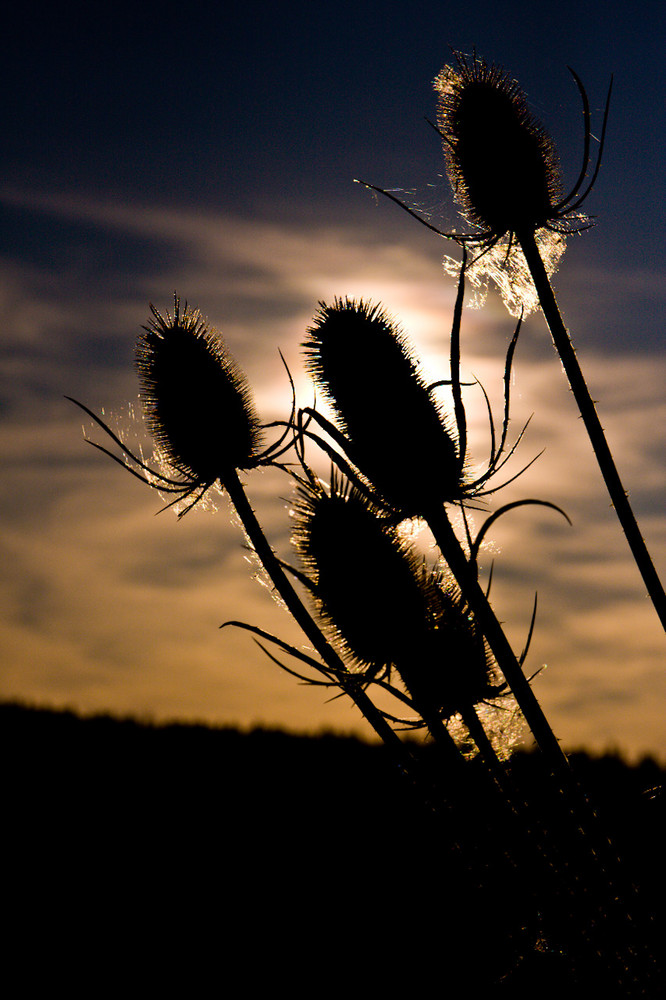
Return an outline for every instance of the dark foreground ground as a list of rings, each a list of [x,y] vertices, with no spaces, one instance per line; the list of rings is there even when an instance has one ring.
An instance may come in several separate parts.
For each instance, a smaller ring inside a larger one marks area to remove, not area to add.
[[[536,754],[517,754],[510,768],[511,794],[519,805],[520,821],[473,765],[462,782],[443,772],[431,748],[414,748],[420,789],[417,793],[381,748],[338,737],[307,738],[260,730],[249,733],[187,725],[156,726],[0,705],[6,913],[10,928],[7,953],[20,970],[26,996],[39,983],[91,995],[164,991],[194,996],[283,993],[290,997],[403,993],[407,989],[447,996],[451,991],[519,997],[539,989],[576,996],[664,996],[663,985],[652,959],[663,951],[665,772],[649,759],[632,768],[616,757],[573,756],[570,762],[598,817],[598,825],[582,805],[554,789]],[[581,840],[574,831],[580,820],[592,834]],[[436,810],[423,806],[424,790]],[[578,823],[566,819],[572,807]]]

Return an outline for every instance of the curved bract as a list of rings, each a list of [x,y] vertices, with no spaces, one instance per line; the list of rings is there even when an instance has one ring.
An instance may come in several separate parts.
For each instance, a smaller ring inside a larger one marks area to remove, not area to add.
[[[136,344],[136,365],[146,423],[156,445],[155,461],[152,466],[127,446],[100,417],[79,401],[69,398],[93,420],[118,447],[120,456],[91,440],[92,445],[125,467],[137,478],[158,490],[176,497],[167,506],[190,500],[179,512],[180,517],[195,506],[216,483],[223,488],[237,481],[237,472],[268,465],[280,465],[278,460],[292,445],[289,425],[276,441],[260,452],[263,430],[256,413],[250,389],[244,375],[231,357],[219,334],[207,325],[199,313],[185,306],[181,314],[179,297],[175,294],[173,316],[167,312],[163,315],[151,304],[152,317]]]
[[[501,487],[488,487],[489,482],[513,454],[522,436],[506,451],[512,363],[521,326],[519,319],[507,351],[504,379],[505,401],[501,434],[498,441],[486,392],[492,447],[486,470],[474,480],[466,473],[467,423],[460,379],[460,332],[466,268],[464,259],[460,272],[451,333],[451,378],[426,385],[404,333],[379,305],[347,299],[334,301],[332,306],[322,303],[305,341],[306,366],[335,414],[335,424],[310,407],[300,412],[326,431],[337,447],[330,447],[303,424],[302,431],[324,448],[334,464],[380,507],[397,521],[416,516],[422,517],[445,504],[459,504],[494,492]],[[434,394],[440,386],[450,386],[454,404],[452,418],[448,421]]]
[[[437,122],[452,188],[469,221],[478,228],[478,232],[466,234],[443,234],[459,241],[490,247],[506,236],[511,240],[543,229],[564,235],[589,227],[589,220],[576,212],[592,189],[601,163],[612,84],[607,99],[596,166],[586,187],[582,191],[590,165],[591,118],[588,98],[580,78],[570,69],[583,103],[584,144],[582,168],[572,189],[563,197],[557,152],[553,140],[543,126],[529,111],[525,95],[518,83],[496,65],[490,65],[475,55],[470,58],[454,50],[454,65],[445,66],[433,83],[439,95]]]

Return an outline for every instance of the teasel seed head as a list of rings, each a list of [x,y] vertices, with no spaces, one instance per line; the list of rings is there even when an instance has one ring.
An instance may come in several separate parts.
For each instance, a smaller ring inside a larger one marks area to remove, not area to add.
[[[525,96],[519,85],[499,68],[475,57],[469,61],[461,54],[455,52],[456,67],[446,66],[435,80],[435,88],[440,93],[437,118],[450,180],[455,193],[467,217],[486,233],[498,238],[507,233],[534,232],[560,217],[559,208],[561,189],[557,153],[552,139],[528,109]]]
[[[400,539],[396,530],[357,489],[333,480],[330,491],[310,488],[300,491],[295,513],[294,541],[302,561],[314,585],[314,593],[319,616],[347,653],[364,671],[375,674],[404,656],[404,647],[424,616],[423,596],[415,584],[416,566],[414,558]]]
[[[309,487],[300,491],[295,513],[294,541],[312,583],[317,612],[331,636],[369,679],[395,668],[421,714],[447,718],[491,695],[494,675],[486,644],[454,587],[446,585],[441,575],[428,569],[390,521],[357,489],[333,480],[330,489]]]
[[[222,484],[231,470],[243,470],[256,466],[259,454],[261,431],[246,379],[229,354],[220,336],[206,324],[200,314],[185,307],[181,313],[179,299],[175,296],[173,317],[168,312],[163,316],[151,304],[152,318],[138,341],[136,349],[136,365],[146,421],[161,458],[175,475],[181,478],[193,488],[210,486],[218,480]]]
[[[431,507],[460,497],[463,459],[435,400],[419,373],[418,366],[400,328],[379,305],[346,298],[335,300],[332,306],[321,303],[304,345],[307,368],[332,408],[339,428],[346,440],[345,449],[351,461],[399,516],[406,517],[420,514]]]

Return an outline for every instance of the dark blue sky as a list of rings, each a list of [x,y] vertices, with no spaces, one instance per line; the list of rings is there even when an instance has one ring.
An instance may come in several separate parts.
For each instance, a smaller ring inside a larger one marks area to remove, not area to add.
[[[641,5],[507,2],[412,2],[403,6],[364,1],[350,3],[250,3],[198,4],[152,3],[68,3],[12,5],[2,68],[4,182],[57,190],[104,191],[125,197],[229,208],[248,215],[279,216],[294,212],[339,213],[341,204],[363,203],[362,195],[348,186],[352,177],[362,174],[386,186],[420,186],[434,181],[442,166],[437,141],[422,119],[435,113],[431,82],[454,47],[500,63],[521,82],[535,110],[556,133],[567,166],[577,170],[580,130],[578,95],[565,67],[574,66],[586,84],[594,109],[602,106],[611,72],[616,80],[607,156],[596,201],[612,219],[613,246],[638,226],[645,252],[656,262],[656,249],[644,237],[664,233],[659,206],[664,179],[665,17],[662,5],[651,0]]]
[[[555,4],[413,2],[403,8],[363,0],[352,3],[252,3],[200,4],[122,3],[27,4],[11,9],[3,64],[2,189],[114,199],[128,206],[149,203],[234,213],[235,217],[317,225],[340,220],[424,245],[425,234],[388,203],[377,213],[373,199],[351,181],[355,177],[406,191],[411,202],[433,211],[433,220],[450,228],[456,221],[437,137],[423,119],[436,111],[432,81],[454,47],[502,64],[524,86],[533,110],[557,138],[566,182],[572,183],[580,164],[582,135],[579,97],[566,66],[575,68],[588,89],[597,131],[611,73],[615,84],[604,165],[587,209],[600,220],[598,229],[570,245],[569,259],[663,272],[664,214],[661,210],[666,172],[664,138],[666,19],[662,5],[651,0],[639,7],[566,2]],[[82,270],[106,257],[109,269],[147,266],[170,250],[133,239],[97,241],[89,227],[31,212],[23,197],[20,205],[4,203],[1,251],[57,270],[71,261]],[[617,329],[605,333],[608,348],[630,335],[636,350],[658,346],[662,328],[649,304],[640,331]]]

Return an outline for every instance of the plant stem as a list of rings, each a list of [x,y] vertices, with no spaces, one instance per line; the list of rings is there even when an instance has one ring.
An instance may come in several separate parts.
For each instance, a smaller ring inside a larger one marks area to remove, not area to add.
[[[298,595],[266,538],[235,470],[225,477],[224,486],[253,548],[290,613],[326,665],[330,668],[341,688],[351,699],[391,753],[395,765],[409,780],[413,793],[418,796],[420,803],[446,823],[449,829],[456,825],[448,801],[432,801],[432,790],[424,784],[421,774],[415,771],[415,762],[400,738],[371,700],[362,686],[348,672],[344,663],[327,641]],[[430,721],[429,727],[437,741],[445,766],[457,775],[465,763],[457,747],[439,719],[439,728]],[[453,846],[458,852],[461,848],[454,840]]]
[[[546,760],[555,783],[553,787],[555,806],[559,821],[554,814],[552,822],[562,822],[564,865],[552,863],[545,845],[551,835],[545,836],[543,860],[575,905],[570,915],[572,925],[578,924],[582,941],[593,948],[599,960],[619,963],[621,978],[632,977],[631,963],[622,949],[634,947],[645,963],[646,974],[654,962],[641,943],[632,927],[625,900],[634,894],[631,887],[623,892],[619,889],[621,866],[593,808],[571,772],[568,762],[496,617],[443,508],[426,514],[426,518],[437,544],[490,647]],[[607,955],[603,939],[604,931],[612,924],[622,931],[618,936],[626,938],[617,955]],[[575,920],[579,894],[589,895],[589,913],[579,921]]]
[[[324,662],[331,669],[344,692],[352,699],[376,733],[393,752],[396,761],[402,769],[409,772],[406,750],[398,735],[387,722],[360,685],[350,677],[346,677],[347,668],[326,640],[299,597],[267,540],[246,495],[235,469],[225,477],[224,486],[245,530],[251,544],[279,594],[294,619]]]
[[[438,546],[472,611],[478,625],[485,636],[501,670],[513,692],[520,708],[539,746],[556,772],[568,771],[567,760],[506,637],[501,625],[495,615],[471,565],[452,527],[447,514],[443,507],[426,513],[426,518]]]
[[[666,630],[666,595],[641,533],[627,495],[618,473],[594,404],[578,362],[571,339],[562,319],[555,297],[532,232],[517,235],[538,293],[542,310],[587,431],[613,505],[650,597],[664,629]]]

